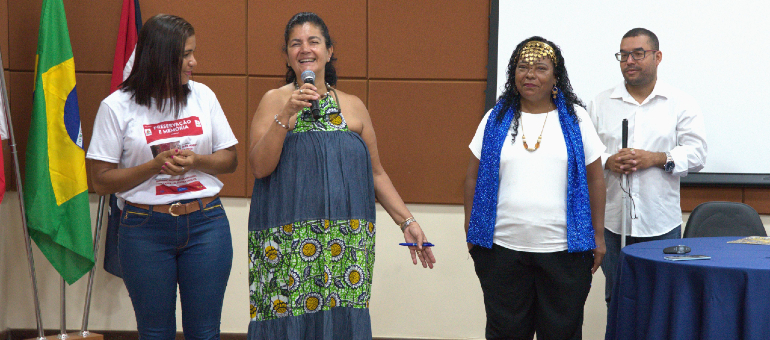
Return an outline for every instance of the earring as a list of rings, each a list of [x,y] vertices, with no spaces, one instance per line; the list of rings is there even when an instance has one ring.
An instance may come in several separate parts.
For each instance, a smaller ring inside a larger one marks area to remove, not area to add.
[[[552,98],[555,99],[556,99],[558,93],[558,89],[555,84],[552,89]]]

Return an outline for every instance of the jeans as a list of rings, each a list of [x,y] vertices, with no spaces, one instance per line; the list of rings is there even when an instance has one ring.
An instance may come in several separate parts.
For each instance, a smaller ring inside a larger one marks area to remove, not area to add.
[[[176,332],[176,306],[177,284],[181,301],[183,329],[186,339],[219,339],[221,314],[225,290],[232,265],[233,251],[229,223],[219,197],[202,209],[190,214],[178,216],[141,209],[127,204],[122,214],[118,234],[118,253],[124,281],[134,307],[140,339],[174,339]],[[197,201],[193,199],[181,202]]]
[[[622,236],[605,229],[604,233],[606,248],[607,250],[602,262],[601,267],[606,279],[605,290],[605,300],[608,307],[611,299],[613,289],[615,285],[615,278],[617,271],[618,262],[621,249],[621,242]],[[656,240],[671,239],[681,239],[681,224],[667,233],[658,236],[646,237],[640,237],[626,236],[626,245],[628,245]]]

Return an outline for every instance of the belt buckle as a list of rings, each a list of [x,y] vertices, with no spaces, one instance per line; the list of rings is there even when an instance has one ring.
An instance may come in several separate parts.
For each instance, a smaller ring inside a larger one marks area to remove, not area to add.
[[[170,215],[175,216],[173,217],[178,217],[179,215],[180,214],[176,214],[172,211],[175,207],[179,207],[183,205],[179,202],[178,202],[176,203],[175,203],[170,206],[168,211]]]

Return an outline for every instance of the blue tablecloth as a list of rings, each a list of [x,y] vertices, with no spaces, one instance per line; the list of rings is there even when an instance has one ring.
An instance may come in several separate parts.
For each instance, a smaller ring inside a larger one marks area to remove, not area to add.
[[[719,237],[715,238],[692,238],[677,240],[662,240],[635,244],[625,247],[621,253],[616,281],[618,285],[613,293],[608,312],[606,339],[712,339],[716,340],[735,339],[770,339],[770,246],[726,243],[742,237]],[[688,245],[692,250],[690,254],[712,256],[711,260],[683,261],[664,260],[663,248],[678,244]]]

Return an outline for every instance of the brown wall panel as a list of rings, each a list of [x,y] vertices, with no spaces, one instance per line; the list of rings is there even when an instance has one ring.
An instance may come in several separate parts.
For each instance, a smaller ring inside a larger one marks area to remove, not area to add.
[[[71,43],[77,71],[100,71],[107,72],[111,71],[122,2],[117,1],[81,0],[64,0]],[[11,69],[31,71],[35,68],[35,57],[37,50],[38,31],[40,23],[40,13],[43,1],[8,1],[9,23],[9,42],[13,48],[11,52]]]
[[[184,0],[165,0],[163,1],[142,1],[140,5],[142,12],[142,18],[144,22],[159,12],[181,16],[194,26],[196,33],[196,48],[195,55],[198,65],[193,72],[207,74],[217,74],[240,75],[246,73],[246,2],[242,0],[224,0],[210,1],[198,0],[194,1]]]
[[[365,80],[360,80],[340,79],[337,84],[336,89],[345,93],[351,94],[356,96],[361,99],[365,106],[368,102],[368,93],[367,86],[368,82]],[[342,108],[343,114],[344,116],[344,108]]]
[[[8,1],[8,15],[9,21],[8,30],[9,38],[9,55],[7,63],[10,65],[10,69],[16,70],[33,71],[35,64],[35,59],[42,1]]]
[[[8,10],[8,5],[7,1],[0,1],[0,53],[2,54],[3,64],[4,69],[9,69],[8,57],[9,53],[8,34],[9,21]]]
[[[744,203],[745,203],[751,206],[755,209],[761,214],[770,214],[770,188],[744,188]]]
[[[399,0],[370,0],[369,5],[369,41],[369,74],[370,78],[425,79],[449,79],[486,80],[489,20],[489,1],[455,0],[450,1],[438,0],[419,1]]]
[[[357,78],[367,76],[366,68],[367,48],[366,44],[367,14],[366,1],[362,0],[353,1],[343,0],[312,1],[308,0],[285,2],[279,2],[268,0],[248,0],[249,26],[248,39],[249,47],[248,58],[250,75],[271,76],[281,76],[285,74],[286,59],[282,50],[285,26],[290,18],[296,13],[307,11],[316,13],[325,21],[334,44],[334,54],[338,59],[336,65],[340,76]]]
[[[219,102],[238,141],[236,147],[238,159],[238,166],[235,172],[230,174],[225,174],[216,176],[225,184],[220,194],[223,196],[244,197],[246,193],[245,189],[247,161],[245,158],[247,145],[246,126],[247,115],[246,110],[247,79],[245,75],[243,76],[197,76],[194,80],[209,86],[216,95]]]
[[[26,149],[31,114],[33,102],[33,95],[32,91],[34,74],[31,72],[8,72],[9,76],[7,80],[9,88],[13,89],[9,94],[9,103],[12,116],[12,122],[16,144],[17,155],[19,160],[21,177],[24,178]],[[7,190],[16,190],[15,177],[10,176],[6,176],[6,181],[8,185]]]
[[[460,204],[463,200],[463,184],[470,154],[468,146],[483,115],[485,82],[443,82],[369,81],[369,109],[377,136],[379,153],[382,163],[403,199],[412,203],[443,203]],[[438,99],[454,98],[454,100],[438,100]]]
[[[711,201],[719,201],[742,202],[743,198],[743,192],[741,188],[726,188],[704,187],[681,187],[680,191],[681,195],[681,209],[687,212],[692,211],[698,204]]]
[[[111,72],[113,64],[114,54],[121,11],[122,1],[76,0],[64,1],[71,44],[75,61],[76,70],[80,72],[86,71]],[[37,42],[37,35],[33,39]],[[38,20],[37,25],[39,25],[39,13]]]

